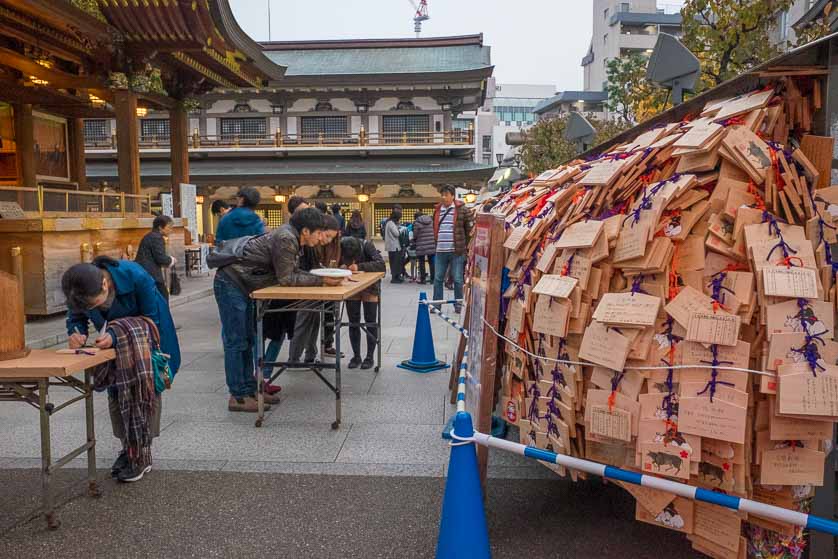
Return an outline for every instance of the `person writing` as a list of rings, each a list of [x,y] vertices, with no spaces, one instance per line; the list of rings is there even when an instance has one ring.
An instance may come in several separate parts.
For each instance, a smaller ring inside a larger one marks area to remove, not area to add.
[[[322,216],[322,227],[316,244],[312,247],[303,247],[299,265],[301,269],[307,272],[317,268],[337,266],[340,255],[340,251],[338,223],[331,215],[323,214],[320,209]],[[317,338],[319,330],[319,314],[310,312],[300,312],[297,316],[294,328],[295,336],[289,347],[289,360],[298,363],[305,352],[305,363],[311,363],[315,361],[317,354]],[[337,353],[334,347],[334,328],[327,324],[334,321],[334,309],[326,312],[326,324],[324,328],[324,354],[333,356]]]
[[[177,260],[166,253],[166,239],[171,233],[173,229],[173,218],[162,214],[154,219],[151,231],[143,237],[138,248],[135,262],[141,265],[154,280],[157,288],[167,301],[170,297],[161,268],[173,266]]]
[[[219,268],[214,279],[214,292],[222,324],[222,340],[225,357],[225,372],[229,393],[228,410],[234,412],[258,412],[257,402],[255,398],[257,387],[252,372],[254,368],[253,358],[257,344],[253,318],[254,310],[249,295],[255,290],[278,284],[282,286],[309,286],[338,285],[343,281],[339,278],[321,278],[301,269],[300,264],[301,247],[314,247],[319,244],[323,226],[323,215],[315,208],[297,209],[288,222],[266,234],[260,235],[248,240],[243,248],[243,255],[239,261]],[[292,345],[297,339],[309,337],[309,332],[295,330]],[[278,396],[265,393],[264,397],[267,404],[279,402]]]
[[[66,323],[70,349],[81,349],[88,341],[88,333],[90,322],[101,333],[93,338],[93,345],[102,350],[117,346],[117,339],[123,339],[121,327],[107,323],[130,317],[143,317],[153,322],[159,333],[160,352],[169,355],[169,370],[172,377],[177,373],[181,360],[178,338],[168,305],[156,286],[153,278],[138,263],[101,256],[91,262],[75,264],[63,274],[61,283],[68,307]],[[130,388],[138,383],[135,375],[108,388],[108,405],[114,436],[122,441],[123,448],[112,467],[112,475],[122,482],[138,481],[151,470],[150,441],[159,435],[162,399],[159,393],[148,401],[138,401],[139,390]],[[128,456],[138,430],[142,432],[147,447],[140,455]],[[133,348],[116,347],[117,352],[128,351]],[[116,364],[125,360],[118,358]]]
[[[465,258],[470,239],[472,228],[472,219],[470,211],[466,208],[463,202],[455,199],[455,187],[451,185],[444,185],[441,189],[442,201],[436,205],[434,213],[435,260],[435,270],[433,295],[435,300],[442,300],[444,293],[443,286],[447,270],[450,264],[453,277],[455,299],[461,300],[463,296],[464,270]],[[455,312],[460,313],[463,305],[457,303],[455,307]]]
[[[215,238],[216,245],[226,240],[247,236],[260,235],[265,232],[265,226],[260,216],[253,210],[259,203],[261,198],[258,190],[253,187],[243,187],[237,194],[237,207],[225,214],[219,223]]]
[[[352,299],[346,301],[346,306],[349,322],[357,326],[349,326],[349,335],[353,356],[348,364],[348,368],[371,369],[374,364],[374,354],[378,338],[378,330],[375,325],[378,311],[379,295],[379,283],[377,282]],[[341,238],[341,262],[342,266],[354,272],[384,272],[386,268],[384,260],[372,241],[365,241],[352,237]],[[361,327],[356,324],[361,324],[361,314],[362,308],[365,326],[367,345],[366,357],[361,361]]]

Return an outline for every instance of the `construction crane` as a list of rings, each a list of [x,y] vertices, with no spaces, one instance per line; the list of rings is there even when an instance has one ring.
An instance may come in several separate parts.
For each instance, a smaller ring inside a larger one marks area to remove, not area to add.
[[[418,39],[420,37],[422,26],[422,22],[429,20],[427,0],[419,0],[418,4],[415,0],[409,0],[415,10],[413,21],[414,21],[414,30]]]

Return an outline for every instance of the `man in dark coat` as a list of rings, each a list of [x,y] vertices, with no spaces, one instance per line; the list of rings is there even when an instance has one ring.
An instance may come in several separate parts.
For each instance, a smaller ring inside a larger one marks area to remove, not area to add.
[[[278,284],[284,286],[305,286],[338,285],[340,280],[316,276],[299,268],[301,247],[318,245],[324,220],[321,213],[312,207],[296,211],[288,223],[270,232],[250,239],[244,247],[242,258],[237,262],[219,269],[214,279],[214,292],[222,324],[222,339],[224,348],[226,380],[230,394],[227,410],[235,412],[256,412],[256,382],[253,377],[253,359],[257,342],[253,322],[253,307],[249,294],[258,289]],[[296,328],[292,342],[298,338],[307,336],[312,323],[306,322],[302,327]],[[265,393],[265,402],[278,402],[278,398]],[[317,313],[300,313],[319,317]],[[312,327],[316,330],[318,323],[314,321]]]
[[[161,268],[175,265],[175,258],[166,253],[165,239],[172,231],[173,221],[171,217],[165,215],[161,215],[154,218],[152,231],[145,235],[138,248],[135,261],[145,269],[153,279],[157,288],[167,301],[169,294]]]

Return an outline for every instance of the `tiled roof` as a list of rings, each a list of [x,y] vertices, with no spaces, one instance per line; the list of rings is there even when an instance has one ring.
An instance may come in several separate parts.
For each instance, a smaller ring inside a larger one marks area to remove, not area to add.
[[[595,103],[604,102],[607,98],[607,93],[599,91],[564,91],[550,98],[543,100],[534,108],[533,113],[540,114],[549,111],[559,104],[564,103],[581,101]]]
[[[263,43],[264,54],[275,63],[288,67],[286,77],[358,74],[363,75],[456,72],[491,68],[490,47],[482,45],[482,36],[457,37],[459,38],[341,41],[322,41],[283,43]]]

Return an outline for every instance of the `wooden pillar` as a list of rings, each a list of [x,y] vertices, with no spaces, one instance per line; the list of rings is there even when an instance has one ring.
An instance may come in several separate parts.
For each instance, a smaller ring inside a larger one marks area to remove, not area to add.
[[[37,186],[36,172],[37,172],[34,141],[33,114],[31,104],[15,104],[13,108],[14,112],[14,129],[17,153],[18,181],[18,186],[32,188]]]
[[[134,93],[126,90],[115,90],[114,95],[114,105],[116,114],[117,126],[116,134],[117,139],[118,172],[121,191],[130,194],[141,194],[138,120],[136,112],[137,106],[137,98]]]
[[[187,112],[180,102],[169,111],[171,137],[170,142],[171,172],[171,180],[173,203],[175,216],[181,216],[180,199],[180,191],[179,184],[184,183],[189,183],[189,155],[188,151],[189,143],[188,120]]]
[[[85,157],[85,144],[83,119],[79,118],[73,118],[68,120],[68,132],[69,140],[68,153],[70,165],[70,180],[77,183],[79,190],[87,190],[86,166]]]

